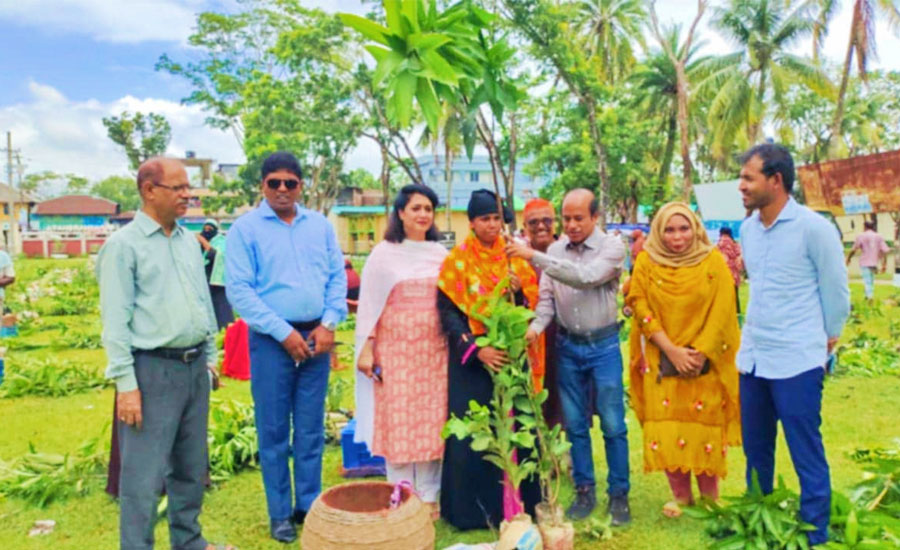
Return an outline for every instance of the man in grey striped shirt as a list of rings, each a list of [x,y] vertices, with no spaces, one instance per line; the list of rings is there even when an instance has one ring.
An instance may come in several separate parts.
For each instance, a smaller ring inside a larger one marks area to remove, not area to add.
[[[543,271],[540,283],[540,300],[527,336],[529,342],[537,338],[555,316],[559,329],[556,344],[559,384],[568,440],[572,443],[573,475],[576,487],[576,499],[566,514],[576,520],[589,516],[596,505],[595,482],[590,433],[591,421],[588,402],[591,383],[596,389],[596,409],[600,415],[608,466],[609,511],[615,526],[630,522],[628,448],[622,375],[623,367],[618,335],[616,294],[626,252],[622,241],[597,228],[600,215],[598,201],[592,192],[586,189],[574,189],[565,196],[562,208],[564,235],[543,254],[519,244],[509,244],[507,254],[531,261]]]

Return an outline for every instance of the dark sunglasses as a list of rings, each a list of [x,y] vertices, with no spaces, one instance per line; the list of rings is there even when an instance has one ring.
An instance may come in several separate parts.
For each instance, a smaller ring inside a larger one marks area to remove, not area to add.
[[[554,219],[549,217],[543,218],[535,218],[528,220],[527,225],[532,228],[536,227],[540,224],[544,225],[551,228],[553,227]]]
[[[266,181],[266,185],[272,190],[276,190],[280,188],[282,184],[289,190],[293,190],[299,186],[300,181],[295,179],[277,179],[273,178]]]

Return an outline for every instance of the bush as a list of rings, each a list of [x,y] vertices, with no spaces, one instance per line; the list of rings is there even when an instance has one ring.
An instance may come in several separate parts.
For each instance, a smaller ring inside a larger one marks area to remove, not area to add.
[[[31,363],[14,363],[7,366],[6,377],[3,384],[0,388],[0,397],[12,398],[30,395],[56,397],[65,396],[90,390],[103,388],[111,383],[103,374],[96,369],[85,364],[68,361],[59,362],[52,359],[47,359]]]
[[[74,495],[83,495],[90,491],[93,485],[92,481],[103,477],[105,466],[104,458],[109,452],[100,442],[106,439],[105,432],[82,444],[76,453],[63,455],[39,453],[29,444],[29,453],[9,463],[0,462],[0,496],[21,498],[33,505],[43,508],[52,502],[66,499]]]
[[[218,400],[212,400],[208,436],[210,468],[210,476],[213,481],[224,481],[242,469],[258,467],[258,443],[252,406],[235,401],[222,402]]]

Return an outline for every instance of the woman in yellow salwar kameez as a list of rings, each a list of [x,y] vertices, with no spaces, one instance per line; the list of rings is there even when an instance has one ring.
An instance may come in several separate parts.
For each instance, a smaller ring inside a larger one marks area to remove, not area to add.
[[[637,258],[626,301],[634,312],[630,340],[630,402],[643,428],[644,468],[646,472],[661,470],[666,472],[675,499],[662,509],[671,518],[681,514],[681,506],[693,503],[691,472],[697,477],[701,497],[716,500],[718,496],[718,478],[726,476],[726,455],[728,446],[739,446],[741,430],[738,390],[739,385],[735,359],[740,341],[735,302],[733,279],[725,260],[710,242],[701,222],[685,203],[666,204],[655,216],[644,250]]]

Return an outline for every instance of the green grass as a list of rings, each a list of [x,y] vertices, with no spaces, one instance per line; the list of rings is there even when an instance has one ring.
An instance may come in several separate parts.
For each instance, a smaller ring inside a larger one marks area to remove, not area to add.
[[[900,377],[830,378],[825,387],[823,432],[835,489],[846,490],[860,479],[861,469],[846,456],[856,448],[890,445],[900,434],[895,420],[900,414]],[[58,549],[108,549],[117,548],[118,512],[116,503],[103,492],[103,476],[99,476],[90,495],[53,504],[42,511],[15,499],[0,500],[0,550]],[[59,453],[74,450],[83,441],[97,435],[111,419],[113,392],[110,388],[59,398],[35,398],[0,399],[0,459],[8,460],[27,452],[30,441],[41,451]],[[633,414],[629,413],[633,523],[629,527],[615,530],[615,538],[603,543],[577,536],[577,549],[600,548],[619,549],[704,548],[709,542],[700,524],[690,519],[666,520],[659,510],[670,496],[663,473],[643,474],[639,427]],[[299,543],[284,545],[271,541],[260,472],[247,470],[208,492],[201,519],[207,539],[235,544],[243,550],[279,550],[300,548]],[[103,350],[39,350],[22,352],[26,356],[81,360],[103,368]],[[730,476],[721,483],[722,495],[736,495],[744,490],[742,450],[733,448],[728,460]],[[437,524],[438,550],[456,542],[477,542],[493,540],[490,531],[459,533],[441,521]],[[606,469],[601,437],[596,425],[592,434],[600,500],[596,517],[605,505],[603,494]],[[897,316],[900,308],[883,306],[885,315],[868,319],[865,325],[849,327],[845,336],[863,328],[886,339],[890,315]],[[340,449],[330,445],[326,450],[323,471],[324,486],[339,484]],[[248,382],[225,379],[226,386],[213,397],[251,402]],[[783,438],[779,440],[776,465],[790,487],[797,489],[798,485]],[[29,538],[26,533],[36,519],[54,519],[58,523],[53,535]],[[35,276],[38,267],[48,268],[55,263],[43,260],[17,262],[21,282]],[[897,301],[897,290],[881,284],[876,289],[877,303]],[[161,521],[156,528],[157,548],[168,548],[167,522]],[[69,318],[65,321],[79,327],[95,326],[95,315],[81,318]],[[52,343],[57,334],[37,333],[32,337],[44,343]],[[855,304],[862,300],[862,285],[851,284]],[[350,368],[331,375],[353,381]],[[352,406],[352,391],[345,393],[345,405]],[[351,333],[339,334],[341,341],[352,341]],[[571,486],[562,497],[566,505],[571,497]],[[742,292],[746,304],[746,288]]]

